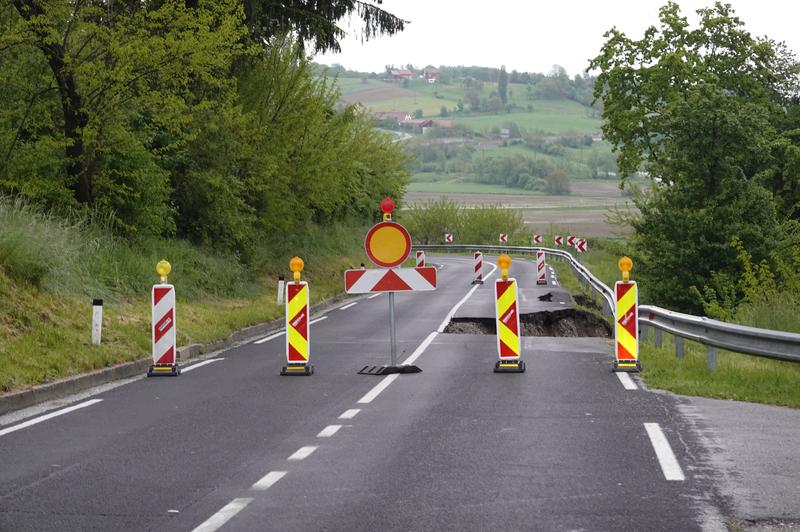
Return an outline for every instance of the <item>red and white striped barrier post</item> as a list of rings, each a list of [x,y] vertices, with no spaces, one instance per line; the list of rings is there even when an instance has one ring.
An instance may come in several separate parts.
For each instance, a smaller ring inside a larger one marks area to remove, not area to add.
[[[293,273],[293,282],[287,283],[286,298],[286,351],[287,363],[282,369],[280,374],[284,376],[289,375],[295,375],[308,376],[314,373],[314,366],[309,364],[310,354],[310,344],[309,307],[310,297],[308,283],[301,280],[301,273],[304,267],[304,262],[300,257],[294,256],[290,262],[290,268]]]
[[[171,265],[166,260],[162,260],[157,265],[156,269],[161,278],[161,284],[152,286],[152,324],[151,328],[152,346],[152,356],[153,362],[148,371],[147,376],[176,376],[180,374],[180,368],[177,362],[175,306],[176,308],[175,288],[166,281],[171,270]]]
[[[472,284],[483,284],[483,267],[482,252],[474,252],[474,276]]]
[[[559,235],[555,235],[557,236],[554,236],[554,243],[555,245],[560,247],[563,246],[563,237]]]
[[[533,238],[533,241],[534,245],[541,245],[543,240],[542,241],[543,236],[539,234],[535,234]]]
[[[536,251],[537,277],[536,285],[547,285],[546,274],[546,268],[545,251]]]
[[[421,250],[417,250],[416,253],[416,267],[418,268],[425,267],[426,265],[426,259],[425,252]]]

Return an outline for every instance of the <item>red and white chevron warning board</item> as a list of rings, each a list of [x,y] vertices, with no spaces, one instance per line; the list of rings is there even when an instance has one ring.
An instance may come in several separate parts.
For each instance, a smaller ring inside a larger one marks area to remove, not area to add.
[[[418,268],[425,267],[426,263],[426,259],[425,252],[421,250],[417,250],[416,253],[416,267]]]
[[[557,236],[554,236],[554,242],[556,246],[563,246],[563,237],[559,235],[555,235]]]
[[[500,235],[499,233],[499,242],[502,243],[507,243],[508,239],[508,235],[506,234],[501,233]]]
[[[615,285],[616,308],[615,325],[615,349],[616,367],[626,368],[637,367],[638,357],[638,288],[635,281],[618,281]]]
[[[474,275],[473,284],[483,284],[483,269],[482,252],[474,252]]]
[[[447,243],[451,243],[454,241],[452,233],[445,233],[444,236],[444,241]]]
[[[175,313],[176,300],[174,286],[166,284],[153,285],[152,292],[152,352],[153,364],[161,366],[168,365],[175,365],[176,359],[176,336]]]
[[[519,336],[520,332],[520,322],[517,304],[517,283],[513,277],[506,280],[497,279],[495,283],[496,322],[498,355],[500,360],[519,359],[521,349]]]
[[[580,240],[576,240],[576,248],[579,253],[586,253],[587,251],[587,241],[584,239],[578,239]]]
[[[536,251],[537,274],[537,278],[536,285],[547,285],[546,276],[546,272],[545,251]]]
[[[536,244],[542,244],[542,235],[539,234],[535,234],[533,237],[533,243]]]
[[[567,240],[567,245],[570,246],[574,246],[576,237],[572,235],[568,235]]]
[[[309,303],[309,289],[306,281],[287,283],[286,316],[286,355],[288,364],[304,364],[308,363],[310,355]]]
[[[417,268],[369,269],[345,270],[345,288],[347,293],[353,294],[385,292],[431,291],[436,289],[436,268],[432,267]]]

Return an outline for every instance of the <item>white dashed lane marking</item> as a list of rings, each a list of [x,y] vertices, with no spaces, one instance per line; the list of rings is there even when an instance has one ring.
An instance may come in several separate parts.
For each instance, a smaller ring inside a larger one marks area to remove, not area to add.
[[[312,454],[318,447],[316,446],[304,446],[299,449],[287,459],[289,460],[296,461],[302,460],[306,458]]]
[[[683,472],[671,447],[659,424],[657,423],[644,423],[645,428],[650,439],[665,478],[670,481],[684,481],[685,477]]]
[[[327,438],[331,437],[337,433],[342,427],[342,425],[329,425],[317,434],[317,438]]]
[[[285,471],[272,471],[251,486],[251,489],[256,490],[263,491],[268,489],[286,475],[288,473]]]
[[[214,532],[220,528],[248,505],[254,499],[250,498],[236,498],[200,525],[193,530],[193,532]]]
[[[0,436],[12,433],[62,415],[84,408],[88,407],[103,401],[102,399],[93,399],[88,401],[43,415],[13,426],[0,430]]]

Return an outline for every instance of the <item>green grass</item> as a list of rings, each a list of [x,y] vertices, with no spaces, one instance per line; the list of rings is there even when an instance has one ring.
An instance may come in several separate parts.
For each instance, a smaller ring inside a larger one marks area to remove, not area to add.
[[[494,128],[500,128],[504,123],[514,122],[521,128],[529,130],[539,130],[554,134],[591,134],[599,131],[601,123],[599,119],[591,117],[589,109],[576,102],[567,100],[537,100],[532,103],[534,107],[534,112],[522,111],[516,111],[511,113],[471,115],[454,115],[456,124],[467,126],[478,132],[488,133]]]
[[[713,372],[708,370],[706,364],[706,346],[685,340],[685,357],[680,359],[675,356],[673,336],[663,333],[662,348],[656,348],[652,342],[652,331],[649,342],[640,342],[640,354],[643,367],[642,375],[649,387],[667,390],[680,394],[751,402],[800,408],[800,364],[769,359],[719,350],[717,357],[717,369]],[[599,239],[595,250],[581,258],[583,263],[609,287],[620,277],[615,261],[626,246],[623,242]],[[565,289],[574,294],[585,292],[567,264],[553,261],[559,281]],[[761,323],[761,327],[784,330],[779,326],[773,323]]]
[[[493,194],[542,196],[540,192],[511,188],[498,185],[493,185],[478,183],[473,183],[454,179],[450,181],[440,181],[430,182],[412,181],[406,190],[413,192],[450,193]]]
[[[113,236],[100,224],[83,221],[71,223],[39,212],[23,203],[0,197],[0,392],[6,392],[92,370],[150,356],[150,288],[159,279],[154,270],[157,260],[167,258],[174,268],[168,280],[175,285],[178,299],[176,317],[179,345],[224,339],[237,329],[279,318],[284,310],[275,300],[278,273],[288,273],[288,260],[296,253],[305,259],[304,279],[310,281],[313,304],[342,292],[342,270],[365,261],[362,245],[365,228],[358,224],[307,228],[303,234],[269,242],[254,250],[251,265],[246,267],[235,257],[222,255],[176,240],[150,238],[130,242]],[[104,299],[103,346],[91,346],[91,301],[97,297]]]

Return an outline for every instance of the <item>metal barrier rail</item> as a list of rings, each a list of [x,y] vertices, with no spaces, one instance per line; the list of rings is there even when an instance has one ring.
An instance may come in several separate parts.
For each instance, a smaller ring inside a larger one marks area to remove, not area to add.
[[[672,311],[655,306],[643,305],[639,307],[639,324],[642,331],[642,340],[646,340],[647,334],[646,327],[653,327],[656,332],[655,342],[658,347],[661,343],[661,331],[673,334],[676,338],[676,356],[683,357],[684,339],[695,341],[708,347],[708,367],[713,370],[716,366],[716,348],[734,352],[796,362],[800,362],[800,334],[750,327]],[[569,263],[580,281],[592,290],[592,294],[599,294],[605,299],[604,312],[612,317],[615,312],[615,303],[613,290],[604,284],[566,250],[538,247],[443,245],[414,245],[416,249],[435,251],[470,252],[478,251],[492,253],[531,254],[541,249],[547,254]]]

